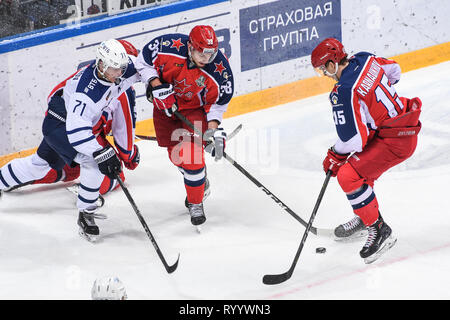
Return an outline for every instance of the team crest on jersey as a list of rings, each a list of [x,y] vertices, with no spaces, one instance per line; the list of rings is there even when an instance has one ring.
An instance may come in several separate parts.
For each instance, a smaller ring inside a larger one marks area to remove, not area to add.
[[[214,63],[215,67],[215,68],[214,72],[218,72],[221,76],[222,74],[222,72],[226,69],[223,65],[223,61],[219,62],[221,63]]]
[[[195,81],[198,87],[204,87],[205,85],[205,77],[203,76],[201,76],[196,80]]]
[[[163,40],[162,45],[166,46],[170,46],[171,44],[172,43],[168,40],[165,41],[164,42]]]
[[[332,94],[332,97],[331,95],[330,99],[332,103],[332,104],[336,105],[338,102],[338,96],[336,94]]]
[[[335,105],[337,104],[339,99],[338,96],[338,89],[341,85],[336,84],[331,92],[330,96],[330,100],[333,105]]]
[[[190,87],[191,85],[186,84],[186,79],[184,79],[180,81],[178,81],[174,79],[175,84],[174,88],[175,92],[180,93],[184,93],[186,89]]]
[[[176,48],[178,52],[179,50],[180,52],[180,47],[184,46],[186,46],[182,43],[181,38],[177,39],[170,39],[172,40],[172,44],[170,48]]]

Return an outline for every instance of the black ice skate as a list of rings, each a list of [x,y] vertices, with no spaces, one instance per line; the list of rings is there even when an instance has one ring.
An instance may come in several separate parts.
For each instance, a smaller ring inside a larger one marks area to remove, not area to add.
[[[367,228],[359,217],[356,216],[346,223],[342,224],[335,228],[334,232],[335,240],[340,241],[348,241],[360,238],[367,235]]]
[[[206,178],[205,183],[204,193],[203,197],[203,201],[205,201],[208,196],[209,196],[211,192],[210,188],[210,184],[208,178]],[[187,196],[185,199],[185,204],[186,208],[189,208],[190,204],[187,199]]]
[[[367,228],[368,232],[368,236],[367,240],[365,244],[360,252],[360,256],[363,258],[366,265],[375,261],[383,254],[392,247],[394,246],[397,240],[392,234],[392,230],[383,220],[381,216],[379,216],[378,220],[373,224]]]
[[[79,216],[77,224],[79,225],[79,233],[82,237],[91,242],[97,242],[99,234],[99,229],[95,222],[95,218],[106,219],[106,216],[101,214],[94,214],[97,208],[89,210],[89,208],[79,212]]]
[[[198,204],[190,204],[189,207],[189,211],[191,218],[191,222],[194,226],[198,226],[202,224],[206,221],[206,216],[205,216],[202,203]]]

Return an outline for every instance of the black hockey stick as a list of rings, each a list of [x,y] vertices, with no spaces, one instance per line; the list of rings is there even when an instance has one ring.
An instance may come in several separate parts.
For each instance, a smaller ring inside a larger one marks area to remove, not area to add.
[[[264,275],[263,279],[263,283],[267,285],[273,285],[282,283],[289,279],[292,275],[300,255],[309,232],[312,226],[313,221],[315,217],[324,194],[330,179],[332,172],[333,171],[329,170],[326,175],[326,177],[319,195],[312,213],[305,231],[294,259],[291,266],[287,272],[281,274],[269,275]]]
[[[276,203],[304,226],[307,226],[307,223],[301,218],[284,203],[255,178],[247,171],[233,159],[227,154],[224,151],[223,155],[225,159],[229,161],[232,165],[242,173],[266,194],[272,198]],[[177,111],[175,111],[174,114],[191,128],[201,137],[202,133],[183,115]],[[317,230],[315,227],[311,227],[311,232],[317,236]]]
[[[125,186],[123,182],[116,173],[115,178],[117,180],[125,194],[128,199],[146,232],[153,245],[166,270],[169,274],[173,272],[177,269],[178,264],[180,255],[178,253],[178,257],[175,263],[171,266],[169,266],[164,257],[154,237],[150,231],[145,221],[135,203],[128,190]]]
[[[233,138],[242,128],[242,124],[239,124],[230,134],[227,138],[227,140],[229,140]],[[148,136],[136,134],[135,136],[140,139],[142,140],[146,140],[155,141],[158,139],[154,136]]]
[[[135,137],[138,138],[142,140],[146,140],[155,141],[157,140],[155,136],[150,136],[140,135],[136,134]]]

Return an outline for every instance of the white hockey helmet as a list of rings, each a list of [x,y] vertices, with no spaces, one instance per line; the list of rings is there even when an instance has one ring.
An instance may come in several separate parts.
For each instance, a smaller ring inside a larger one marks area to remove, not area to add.
[[[95,280],[91,291],[91,295],[93,300],[126,300],[127,296],[125,288],[122,282],[115,276],[108,276],[106,277],[99,278]]]
[[[124,74],[128,66],[129,59],[126,51],[123,45],[117,40],[113,39],[108,40],[104,41],[98,46],[96,56],[96,65],[99,72],[103,77],[109,67],[117,69],[122,69],[121,77]],[[99,64],[101,60],[103,67],[100,71]]]

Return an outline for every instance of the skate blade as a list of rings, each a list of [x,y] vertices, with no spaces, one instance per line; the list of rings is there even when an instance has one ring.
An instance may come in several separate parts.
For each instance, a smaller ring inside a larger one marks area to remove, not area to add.
[[[378,259],[387,251],[394,246],[397,240],[397,238],[396,238],[391,235],[391,237],[390,235],[383,244],[381,248],[376,252],[372,255],[366,258],[364,258],[364,262],[367,264],[371,264],[372,263]]]
[[[96,243],[98,241],[99,237],[99,235],[91,235],[87,234],[80,228],[78,233],[81,237],[89,242],[94,243]]]
[[[359,240],[362,238],[366,238],[368,235],[368,231],[366,230],[363,230],[356,232],[350,236],[346,237],[337,237],[337,236],[333,234],[334,238],[335,241],[340,242],[346,243],[347,242],[352,242],[358,240]]]
[[[203,229],[199,226],[196,226],[196,230],[198,234],[201,234],[202,230]]]

